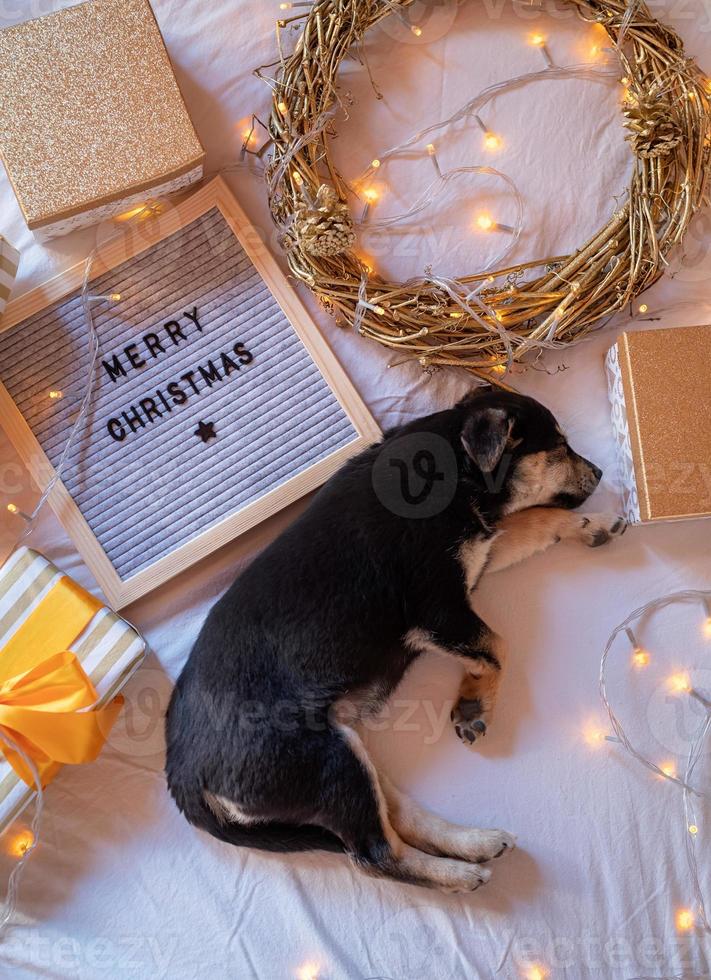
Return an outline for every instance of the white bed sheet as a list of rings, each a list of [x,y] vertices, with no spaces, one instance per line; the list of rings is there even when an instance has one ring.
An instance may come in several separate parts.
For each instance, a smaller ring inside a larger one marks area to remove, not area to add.
[[[674,925],[674,909],[693,903],[683,852],[684,828],[677,791],[634,766],[612,743],[591,750],[580,734],[588,722],[602,719],[597,690],[599,655],[610,630],[641,602],[674,589],[711,587],[711,523],[704,521],[635,529],[610,548],[587,552],[566,546],[484,582],[477,607],[512,648],[495,724],[483,747],[464,748],[447,723],[447,703],[458,687],[455,666],[423,659],[398,690],[389,726],[368,736],[373,754],[396,782],[429,808],[456,822],[507,828],[518,835],[519,850],[495,866],[492,883],[472,896],[448,896],[363,877],[338,856],[313,854],[281,857],[230,848],[192,829],[175,810],[164,785],[162,717],[171,689],[206,613],[242,564],[295,515],[295,507],[129,608],[128,617],[143,631],[153,652],[129,686],[123,719],[97,764],[64,772],[48,790],[41,842],[22,885],[20,925],[0,944],[0,975],[18,977],[291,978],[313,974],[324,980],[521,977],[533,961],[566,979],[708,976],[711,945],[699,932],[680,937]],[[384,100],[376,102],[356,61],[346,63],[343,86],[356,100],[337,146],[344,172],[352,177],[389,145],[446,116],[487,84],[542,66],[540,53],[526,43],[528,32],[542,26],[555,61],[567,65],[587,59],[597,31],[568,16],[537,15],[523,6],[446,2],[417,8],[423,38],[390,24],[374,33],[365,47]],[[438,144],[442,164],[494,162],[518,182],[526,203],[526,229],[516,255],[522,259],[573,248],[605,220],[626,182],[629,160],[620,124],[619,87],[570,81],[540,83],[499,99],[483,116],[505,142],[495,159],[481,153],[481,134],[473,122]],[[258,0],[153,0],[186,99],[214,170],[237,157],[246,119],[253,110],[265,117],[269,95],[251,69],[274,60],[277,2]],[[623,646],[614,689],[633,731],[652,756],[684,762],[691,714],[665,695],[662,679],[676,659],[710,688],[711,650],[700,631],[701,611],[691,610],[652,624],[644,636],[657,655],[647,673],[631,675]],[[607,480],[587,509],[614,507],[612,438],[601,355],[627,321],[620,316],[607,332],[575,350],[546,356],[543,370],[517,378],[522,390],[541,397],[559,415],[576,447],[606,468]],[[427,377],[413,364],[388,369],[389,353],[335,327],[307,297],[328,339],[383,427],[450,404],[467,389],[467,379],[453,372]],[[369,248],[379,268],[405,277],[431,263],[444,273],[476,267],[493,245],[466,228],[481,200],[504,222],[511,206],[495,184],[458,185],[441,223]],[[690,234],[686,263],[644,298],[666,325],[709,321],[709,216],[701,216]],[[0,230],[23,251],[18,293],[83,258],[96,234],[85,230],[41,248],[26,231],[5,175],[0,178]],[[690,51],[711,66],[710,21],[703,0],[653,6],[682,33]],[[397,213],[433,176],[426,156],[392,172],[378,214]],[[45,515],[32,542],[91,588],[92,580],[52,515]],[[273,239],[262,186],[241,171],[227,178],[252,219]],[[0,447],[1,480],[31,505],[33,494],[5,439]],[[2,5],[3,24],[69,5],[60,0]],[[700,870],[711,892],[708,842]],[[4,880],[13,860],[5,853],[0,868]],[[711,841],[709,813],[700,828]]]

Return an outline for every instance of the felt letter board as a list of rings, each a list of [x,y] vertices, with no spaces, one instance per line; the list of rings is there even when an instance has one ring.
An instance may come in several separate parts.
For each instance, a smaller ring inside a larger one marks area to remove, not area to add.
[[[219,177],[176,208],[171,208],[104,246],[94,263],[91,295],[121,294],[121,302],[92,305],[100,346],[93,397],[84,429],[77,437],[49,500],[112,604],[120,608],[322,483],[352,454],[380,437],[380,431],[285,278]],[[0,334],[0,408],[3,424],[41,488],[51,481],[83,394],[90,357],[80,294],[84,263],[9,305]]]

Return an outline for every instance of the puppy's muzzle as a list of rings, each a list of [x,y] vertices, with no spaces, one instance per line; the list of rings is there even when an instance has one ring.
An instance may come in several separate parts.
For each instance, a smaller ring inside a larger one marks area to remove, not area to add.
[[[570,479],[567,486],[563,487],[557,496],[554,505],[562,507],[572,509],[584,503],[597,487],[603,475],[602,470],[590,461],[576,454],[571,461]]]
[[[581,458],[584,469],[581,481],[581,489],[586,497],[592,494],[599,484],[603,475],[603,471],[591,462]]]

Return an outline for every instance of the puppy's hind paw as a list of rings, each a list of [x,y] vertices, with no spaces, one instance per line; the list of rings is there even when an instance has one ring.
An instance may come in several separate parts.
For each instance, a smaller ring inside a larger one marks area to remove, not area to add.
[[[498,830],[478,830],[472,829],[467,835],[466,847],[462,847],[459,856],[478,864],[487,862],[500,857],[514,850],[516,845],[516,840],[514,836],[504,831]]]
[[[580,527],[578,533],[579,540],[588,547],[598,547],[607,543],[614,538],[624,534],[628,525],[624,518],[614,514],[603,514],[582,515],[580,519]]]
[[[450,893],[473,892],[490,880],[491,876],[491,871],[476,864],[464,865],[461,871],[458,866],[462,863],[458,861],[449,863],[457,866],[457,872],[452,876],[450,881],[444,881],[440,887],[442,891]]]

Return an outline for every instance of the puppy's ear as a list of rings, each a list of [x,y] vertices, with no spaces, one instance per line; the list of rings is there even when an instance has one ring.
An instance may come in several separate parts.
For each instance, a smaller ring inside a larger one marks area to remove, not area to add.
[[[469,456],[483,472],[490,473],[496,468],[508,444],[514,422],[502,408],[473,409],[467,417],[462,430],[461,437],[462,445]]]

